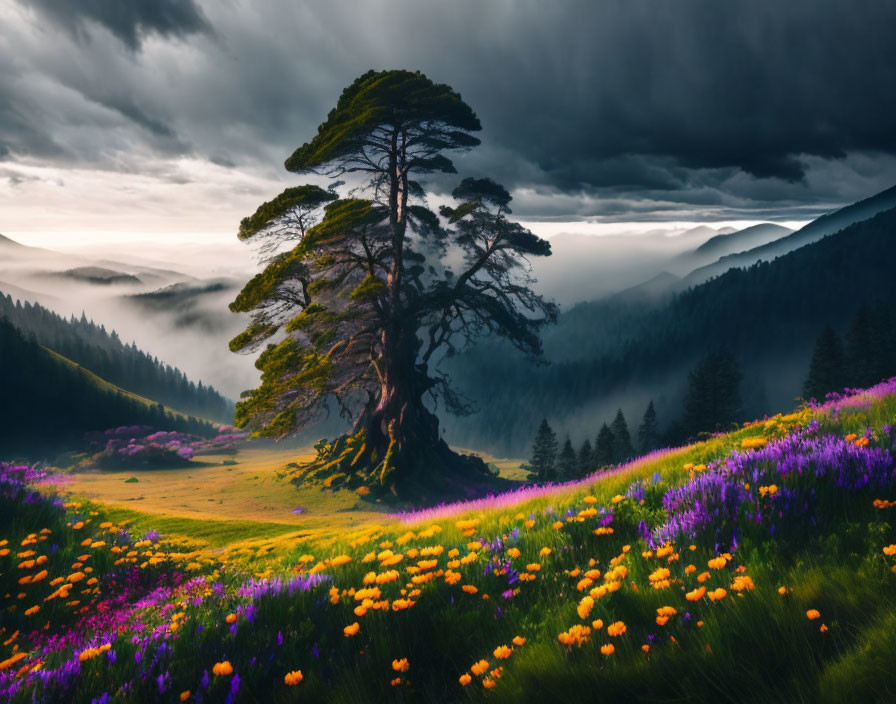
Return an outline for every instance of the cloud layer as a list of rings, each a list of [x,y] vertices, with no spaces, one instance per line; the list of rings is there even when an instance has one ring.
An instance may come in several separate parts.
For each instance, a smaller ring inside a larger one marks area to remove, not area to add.
[[[284,157],[312,135],[344,87],[368,68],[417,68],[460,91],[481,118],[483,146],[457,161],[462,171],[496,176],[515,191],[517,214],[529,220],[805,219],[896,183],[896,92],[896,5],[872,0],[810,0],[733,2],[644,0],[540,2],[533,0],[459,0],[439,4],[399,0],[241,3],[234,0],[157,0],[132,4],[113,0],[0,0],[0,141],[0,205],[34,206],[47,194],[30,180],[37,171],[75,191],[104,182],[113,199],[128,201],[120,191],[140,178],[140,198],[163,195],[173,185],[193,184],[192,207],[238,218],[292,179],[281,170]],[[222,169],[234,174],[212,186]],[[102,175],[85,179],[78,175],[91,170]]]

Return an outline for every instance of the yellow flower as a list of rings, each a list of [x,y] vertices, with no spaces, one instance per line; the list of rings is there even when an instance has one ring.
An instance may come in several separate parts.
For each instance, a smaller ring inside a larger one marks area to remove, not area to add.
[[[787,588],[786,586],[782,586],[778,588],[778,593],[783,596],[787,593]]]
[[[357,621],[352,624],[343,628],[343,630],[345,637],[352,637],[358,634],[360,630],[360,625]]]
[[[469,674],[465,673],[459,677],[459,681],[462,686],[466,686],[471,682],[472,678]]]
[[[616,495],[611,499],[611,503],[616,504],[620,503],[621,502],[625,499],[625,497],[621,495]]]
[[[286,674],[284,677],[284,681],[286,685],[290,686],[294,686],[300,684],[304,678],[301,670],[296,670]]]
[[[506,645],[501,645],[496,648],[493,652],[494,656],[498,659],[508,659],[514,650]]]
[[[489,665],[488,661],[483,659],[472,665],[470,669],[474,676],[480,676],[485,673],[488,669]]]
[[[233,672],[233,667],[229,661],[223,661],[214,664],[212,671],[214,675],[223,676],[230,676]]]
[[[820,612],[815,609],[807,610],[806,615],[809,620],[815,620],[820,618]]]
[[[544,557],[549,556],[552,552],[551,548],[547,547],[543,547],[540,551],[539,556]]]
[[[613,644],[606,644],[601,647],[601,654],[605,656],[610,656],[615,652],[615,648]]]
[[[408,671],[409,667],[409,663],[406,657],[401,659],[394,659],[392,662],[392,669],[397,672],[404,672]]]

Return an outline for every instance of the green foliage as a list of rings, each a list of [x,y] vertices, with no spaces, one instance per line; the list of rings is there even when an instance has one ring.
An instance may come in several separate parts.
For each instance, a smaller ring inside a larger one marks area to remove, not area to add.
[[[318,169],[340,159],[355,159],[375,131],[384,125],[400,128],[410,124],[435,123],[445,127],[436,134],[428,137],[429,146],[437,150],[474,147],[480,141],[466,133],[482,129],[479,120],[458,94],[446,85],[433,83],[420,72],[395,70],[381,72],[369,71],[357,79],[345,90],[312,141],[298,148],[285,162],[287,170],[297,172]],[[440,162],[433,162],[433,157],[420,157],[413,167],[419,171],[454,171],[446,159]],[[362,167],[350,166],[349,170]]]
[[[326,191],[315,185],[304,185],[286,189],[274,199],[261,205],[252,216],[246,217],[241,221],[238,236],[242,240],[248,239],[283,220],[292,214],[299,220],[303,212],[310,213],[328,202],[337,199],[336,194]]]

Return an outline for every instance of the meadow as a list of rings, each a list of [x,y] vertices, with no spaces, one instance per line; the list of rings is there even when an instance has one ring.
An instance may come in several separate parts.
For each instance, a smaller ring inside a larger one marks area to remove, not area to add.
[[[666,449],[572,484],[523,488],[486,499],[394,514],[353,492],[295,488],[277,478],[286,455],[243,449],[229,465],[223,456],[188,469],[67,474],[48,468],[0,465],[0,698],[13,702],[558,701],[583,700],[801,702],[896,700],[896,639],[896,462],[896,379],[865,391],[855,391],[680,448]]]

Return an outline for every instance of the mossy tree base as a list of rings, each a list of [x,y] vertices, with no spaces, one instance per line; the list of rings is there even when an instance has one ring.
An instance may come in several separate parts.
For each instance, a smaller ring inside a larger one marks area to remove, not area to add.
[[[435,495],[441,498],[471,497],[483,494],[488,489],[499,489],[503,484],[481,458],[475,455],[455,453],[442,439],[432,443],[414,442],[400,444],[393,439],[383,442],[371,442],[369,431],[362,430],[351,434],[345,434],[332,441],[322,441],[316,445],[317,457],[310,462],[290,465],[290,480],[297,485],[316,485],[334,489],[360,490],[359,494],[373,498],[411,499]]]

